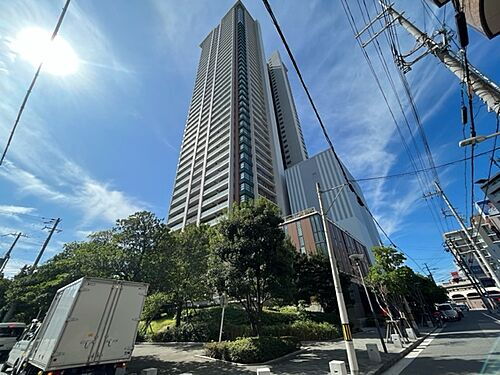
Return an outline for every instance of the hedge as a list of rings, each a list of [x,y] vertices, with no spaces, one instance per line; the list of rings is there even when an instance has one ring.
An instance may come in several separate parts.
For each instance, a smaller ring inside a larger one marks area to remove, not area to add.
[[[292,336],[302,341],[329,340],[340,337],[340,333],[337,327],[329,323],[324,322],[322,323],[307,320],[305,321],[298,321],[288,324],[284,324],[262,327],[262,334],[266,336]]]
[[[204,345],[205,354],[210,357],[238,363],[259,363],[268,361],[293,352],[300,349],[300,341],[293,337],[249,337],[245,338],[240,338],[234,341],[225,341],[218,343],[208,343]]]

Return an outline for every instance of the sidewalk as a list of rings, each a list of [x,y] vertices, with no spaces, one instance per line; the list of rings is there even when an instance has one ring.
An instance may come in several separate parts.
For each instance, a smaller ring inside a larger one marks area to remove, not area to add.
[[[329,375],[329,360],[342,360],[347,363],[345,352],[345,345],[343,341],[304,343],[303,347],[304,351],[271,363],[267,365],[239,365],[202,358],[203,352],[201,344],[146,344],[136,345],[128,372],[135,372],[139,373],[141,369],[152,367],[158,368],[160,374],[177,374],[190,373],[194,375],[255,374],[257,369],[263,367],[270,367],[273,375],[296,375],[300,374]],[[391,343],[387,344],[389,354],[384,354],[375,330],[368,330],[353,336],[361,375],[371,373],[381,365],[369,361],[366,349],[366,343],[376,343],[380,350],[383,362],[394,361],[404,349],[397,349]],[[431,330],[422,328],[421,336],[425,335]]]

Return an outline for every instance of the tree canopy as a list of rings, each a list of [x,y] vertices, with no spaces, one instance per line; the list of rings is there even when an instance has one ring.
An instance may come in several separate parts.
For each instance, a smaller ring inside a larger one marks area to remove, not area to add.
[[[246,202],[233,206],[227,217],[220,222],[217,232],[212,241],[211,274],[212,284],[218,288],[219,292],[226,292],[230,297],[239,301],[246,311],[254,334],[258,336],[261,323],[261,317],[264,304],[272,298],[290,298],[293,290],[293,259],[295,251],[280,227],[282,220],[278,208],[270,202],[262,198],[255,201]]]

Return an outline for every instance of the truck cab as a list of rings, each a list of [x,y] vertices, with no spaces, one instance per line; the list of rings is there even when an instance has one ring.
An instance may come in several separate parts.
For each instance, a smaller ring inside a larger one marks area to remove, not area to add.
[[[14,322],[10,323],[0,323],[0,360],[8,355],[8,354],[20,338],[26,327],[25,323]]]

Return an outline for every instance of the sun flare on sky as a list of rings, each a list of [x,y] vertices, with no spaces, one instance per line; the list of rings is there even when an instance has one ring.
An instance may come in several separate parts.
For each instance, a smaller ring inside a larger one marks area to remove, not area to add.
[[[78,70],[79,62],[78,57],[69,43],[58,36],[51,43],[51,33],[46,30],[36,27],[29,27],[20,31],[11,44],[11,50],[24,60],[25,60],[37,68],[42,60],[44,61],[42,71],[52,74],[61,76],[73,74]]]

